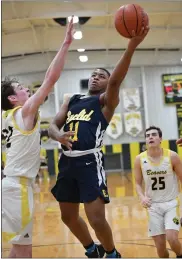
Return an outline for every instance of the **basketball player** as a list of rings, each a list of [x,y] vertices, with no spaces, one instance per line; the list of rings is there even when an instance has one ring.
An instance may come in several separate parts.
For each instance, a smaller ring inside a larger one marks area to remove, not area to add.
[[[104,133],[110,121],[119,102],[119,94],[120,86],[127,73],[132,57],[136,48],[144,39],[148,32],[149,28],[142,28],[139,36],[133,35],[123,56],[119,61],[111,75],[106,69],[100,68],[94,70],[89,80],[89,93],[86,95],[75,95],[71,98],[67,98],[50,126],[49,133],[52,138],[62,143],[63,153],[59,161],[59,173],[56,184],[52,190],[53,195],[59,203],[63,221],[82,244],[86,250],[86,256],[90,258],[98,258],[103,257],[106,251],[106,257],[113,258],[121,258],[120,254],[115,248],[111,229],[105,218],[105,203],[109,203],[109,196],[107,188],[107,183],[104,168],[103,154],[101,150]],[[96,245],[93,241],[91,237],[86,224],[79,215],[79,203],[83,203],[88,220],[96,235],[102,245]],[[71,131],[76,132],[70,140],[69,137],[60,135],[60,129],[64,126],[64,132]]]
[[[60,49],[46,72],[45,78],[41,86],[34,95],[30,97],[29,91],[17,82],[17,81],[5,79],[1,84],[1,95],[2,109],[5,111],[3,115],[4,122],[4,128],[2,132],[6,136],[7,158],[3,174],[7,176],[2,181],[2,229],[4,241],[8,241],[13,245],[9,257],[18,258],[32,257],[32,224],[33,202],[33,194],[32,187],[33,181],[38,172],[40,164],[40,122],[38,112],[39,107],[44,101],[47,96],[60,76],[62,70],[65,62],[65,58],[71,43],[73,39],[72,35],[73,31],[73,20],[69,23],[64,41]]]
[[[182,183],[182,163],[178,154],[170,150],[161,148],[160,144],[162,140],[162,133],[159,127],[151,126],[145,132],[147,150],[136,157],[134,169],[136,184],[136,190],[142,204],[147,209],[149,220],[148,234],[154,239],[157,250],[158,256],[162,258],[168,258],[169,254],[166,248],[166,238],[171,248],[176,254],[178,258],[182,258],[182,246],[178,239],[178,235],[180,227],[179,202],[178,196],[179,192],[178,183],[178,178]],[[145,193],[142,188],[142,185],[143,179],[145,184]]]

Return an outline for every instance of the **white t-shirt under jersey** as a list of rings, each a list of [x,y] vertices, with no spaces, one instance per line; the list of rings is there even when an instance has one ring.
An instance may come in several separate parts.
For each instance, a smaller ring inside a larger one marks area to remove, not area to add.
[[[172,167],[170,154],[170,150],[166,149],[163,149],[163,155],[160,162],[158,164],[152,163],[148,157],[147,152],[147,151],[144,152],[140,154],[140,159],[142,172],[145,184],[145,191],[146,195],[152,199],[152,202],[166,202],[174,199],[178,197],[179,191],[178,180],[176,175]]]
[[[39,117],[36,124],[33,130],[29,131],[24,130],[24,125],[22,115],[22,107],[17,107],[7,111],[3,113],[3,127],[2,132],[6,137],[6,165],[4,169],[4,175],[9,176],[21,176],[29,178],[35,178],[38,172],[40,164],[40,122]]]

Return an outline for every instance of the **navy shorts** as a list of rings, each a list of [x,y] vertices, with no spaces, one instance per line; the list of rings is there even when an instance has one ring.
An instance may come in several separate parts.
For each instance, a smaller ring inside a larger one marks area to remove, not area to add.
[[[94,154],[91,154],[78,157],[68,157],[63,154],[60,159],[59,164],[59,172],[56,184],[51,191],[56,200],[59,202],[82,203],[91,202],[95,200],[100,196],[106,204],[110,202],[109,197],[107,186],[107,182],[105,173],[104,168],[104,161],[103,154],[101,151]]]

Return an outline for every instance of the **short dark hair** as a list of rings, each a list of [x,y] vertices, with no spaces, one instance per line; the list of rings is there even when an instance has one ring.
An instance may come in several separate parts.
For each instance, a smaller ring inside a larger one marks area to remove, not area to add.
[[[103,68],[95,68],[98,69],[105,71],[110,78],[111,73],[110,75],[110,73],[107,69]]]
[[[12,83],[17,83],[19,82],[15,79],[11,79],[8,77],[7,77],[2,81],[1,82],[1,100],[2,110],[6,111],[13,108],[13,106],[10,101],[9,102],[8,96],[13,95],[15,95],[16,94],[13,86]]]
[[[154,129],[155,130],[157,130],[160,138],[162,138],[162,132],[160,128],[155,126],[151,126],[145,130],[145,138],[146,136],[146,132]]]

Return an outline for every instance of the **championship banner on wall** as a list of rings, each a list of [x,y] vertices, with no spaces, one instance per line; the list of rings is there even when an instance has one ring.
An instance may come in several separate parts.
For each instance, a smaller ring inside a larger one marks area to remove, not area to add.
[[[32,95],[39,89],[42,84],[42,81],[36,81],[38,82],[33,82],[32,85],[28,86],[28,87],[30,90]],[[47,96],[44,101],[45,102],[48,98],[48,96]]]
[[[182,104],[178,104],[177,106],[176,104],[176,109],[177,119],[178,133],[178,137],[181,138],[182,138]]]
[[[127,89],[123,89],[123,101],[124,109],[128,111],[134,110],[138,110],[139,109],[141,105],[140,98],[139,88],[129,88]]]
[[[109,136],[114,139],[117,139],[123,132],[122,120],[121,115],[120,113],[115,113],[112,118],[106,130],[106,134]]]
[[[141,133],[143,129],[142,124],[141,112],[139,111],[137,112],[128,112],[124,113],[124,117],[125,131],[130,135],[133,137],[135,137]]]
[[[162,76],[162,80],[164,96],[164,100],[166,104],[181,104],[182,102],[182,74],[163,74]]]

